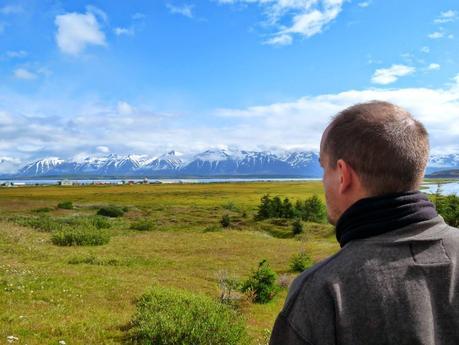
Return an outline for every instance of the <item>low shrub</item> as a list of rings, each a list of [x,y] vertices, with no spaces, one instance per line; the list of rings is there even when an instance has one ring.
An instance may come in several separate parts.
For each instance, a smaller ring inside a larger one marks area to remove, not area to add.
[[[231,201],[230,201],[223,204],[222,203],[222,208],[223,208],[230,211],[238,212],[240,210],[239,207],[237,207],[235,203]]]
[[[440,194],[442,190],[439,188],[433,198],[433,201],[436,207],[437,211],[444,219],[447,224],[454,227],[459,227],[459,196],[454,195],[450,195],[446,196]]]
[[[12,220],[18,225],[30,227],[39,231],[47,232],[51,232],[53,231],[62,229],[63,225],[48,215],[41,215],[37,217],[19,217]]]
[[[303,227],[302,223],[300,219],[296,219],[292,224],[292,231],[293,235],[297,235],[303,233],[304,230]]]
[[[39,213],[46,213],[51,211],[54,209],[47,207],[43,207],[41,208],[33,209],[32,212]]]
[[[62,209],[73,209],[74,207],[72,202],[70,201],[65,201],[58,203],[57,208]]]
[[[154,222],[148,219],[142,219],[144,220],[140,220],[131,224],[130,228],[134,230],[143,231],[149,231],[153,230],[155,224],[154,223]]]
[[[123,208],[116,206],[104,206],[106,207],[102,207],[98,210],[97,215],[108,217],[113,217],[113,218],[117,217],[121,217],[123,216],[125,211],[124,212]]]
[[[51,239],[52,243],[59,246],[94,246],[106,244],[110,241],[110,237],[109,233],[103,230],[92,227],[78,226],[80,227],[65,227],[60,230],[53,232]]]
[[[137,303],[137,310],[133,320],[128,335],[129,340],[135,344],[176,345],[190,344],[197,345],[219,344],[232,345],[250,344],[244,321],[234,310],[207,297],[173,289],[153,288],[139,299]]]
[[[111,227],[111,224],[109,220],[102,216],[99,216],[95,215],[97,216],[92,216],[87,218],[90,224],[97,228],[98,229],[106,229]]]
[[[267,260],[262,260],[259,264],[258,269],[244,282],[242,286],[241,291],[249,294],[253,296],[253,301],[256,303],[267,303],[275,296],[279,289],[276,284],[277,276],[275,272],[269,267]]]
[[[220,221],[220,224],[225,228],[230,226],[231,225],[231,221],[229,216],[230,215],[227,214],[223,215]]]
[[[301,272],[310,267],[314,264],[313,260],[304,252],[300,252],[292,257],[290,261],[290,267],[291,271],[296,272]]]

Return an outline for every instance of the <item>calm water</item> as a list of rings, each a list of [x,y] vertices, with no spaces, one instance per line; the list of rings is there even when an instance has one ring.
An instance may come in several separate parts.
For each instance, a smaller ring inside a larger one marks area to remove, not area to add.
[[[459,195],[459,182],[450,182],[452,183],[447,183],[441,184],[440,191],[441,189],[441,194],[446,195],[450,195],[454,194]],[[422,190],[424,191],[422,192],[429,193],[434,193],[437,191],[438,185],[436,184],[426,184],[422,186],[426,188]]]

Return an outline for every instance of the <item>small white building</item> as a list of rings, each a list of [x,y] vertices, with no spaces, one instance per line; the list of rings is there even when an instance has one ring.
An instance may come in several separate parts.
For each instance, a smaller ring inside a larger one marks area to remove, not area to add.
[[[62,179],[59,183],[59,185],[64,186],[73,186],[74,183],[72,183],[74,182],[66,179],[63,180]]]

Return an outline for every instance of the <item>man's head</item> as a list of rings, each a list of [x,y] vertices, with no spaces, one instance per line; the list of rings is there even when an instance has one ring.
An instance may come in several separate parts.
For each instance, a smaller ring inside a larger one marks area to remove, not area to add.
[[[320,159],[324,172],[323,182],[325,190],[329,220],[333,225],[346,209],[361,198],[410,191],[418,189],[423,177],[428,158],[429,150],[428,133],[422,124],[414,119],[409,112],[388,102],[375,101],[367,103],[358,104],[348,108],[336,115],[323,134],[320,149]]]

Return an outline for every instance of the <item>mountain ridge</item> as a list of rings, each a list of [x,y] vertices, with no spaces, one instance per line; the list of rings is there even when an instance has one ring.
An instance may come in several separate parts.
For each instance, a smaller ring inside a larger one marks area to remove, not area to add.
[[[55,157],[44,158],[27,164],[15,173],[1,176],[15,178],[54,177],[116,177],[210,177],[244,177],[248,176],[287,177],[306,177],[315,178],[323,176],[318,153],[314,151],[258,151],[215,149],[209,149],[191,156],[182,155],[172,150],[161,155],[152,157],[145,155],[133,154],[125,155],[111,154],[104,156],[90,156],[76,160],[66,160]],[[459,153],[429,156],[429,162],[426,171],[427,175],[444,170],[459,169]]]

